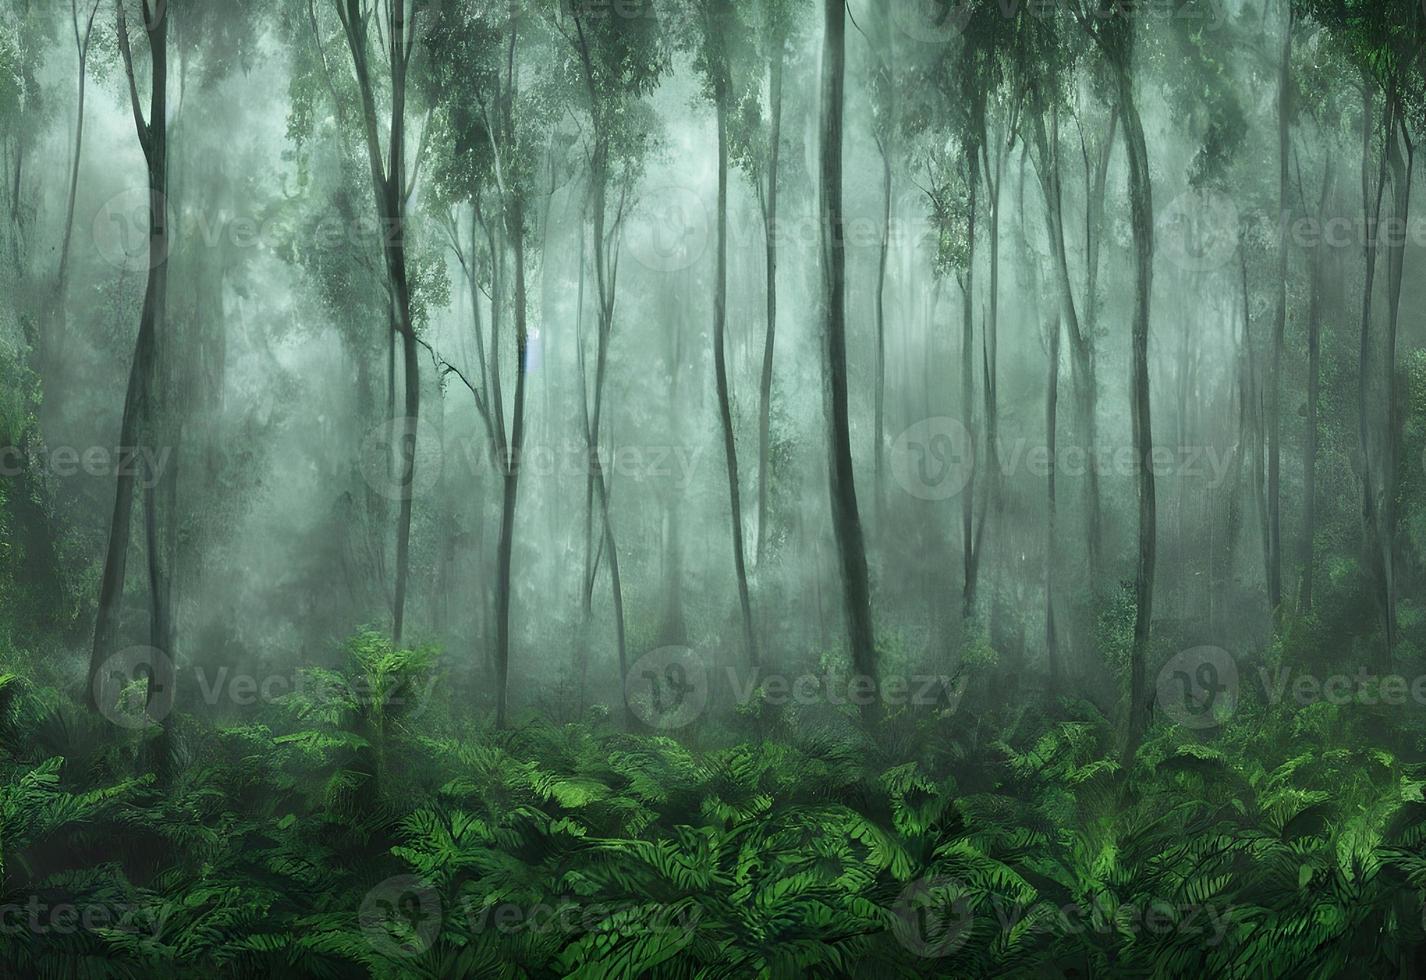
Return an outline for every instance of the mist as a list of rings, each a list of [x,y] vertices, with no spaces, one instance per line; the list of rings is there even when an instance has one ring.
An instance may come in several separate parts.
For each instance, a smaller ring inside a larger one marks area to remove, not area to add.
[[[0,1],[0,905],[1,961],[18,976],[587,976],[1335,975],[1357,961],[1408,975],[1426,951],[1421,842],[1426,688],[1426,257],[1414,155],[1426,118],[1426,16],[1419,4],[1228,0],[1109,5],[967,0],[253,0]]]

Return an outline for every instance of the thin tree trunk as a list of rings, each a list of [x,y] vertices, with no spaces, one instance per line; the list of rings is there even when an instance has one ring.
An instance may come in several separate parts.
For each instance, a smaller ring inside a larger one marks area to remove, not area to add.
[[[1135,299],[1132,326],[1132,425],[1136,464],[1139,521],[1134,639],[1131,656],[1130,701],[1124,762],[1126,770],[1131,766],[1148,725],[1150,707],[1147,680],[1147,665],[1150,645],[1156,556],[1156,506],[1148,358],[1148,348],[1154,253],[1152,191],[1146,145],[1127,65],[1117,67],[1117,85],[1129,167],[1129,195],[1135,256]]]
[[[389,6],[391,20],[389,34],[391,99],[387,162],[382,161],[377,108],[367,50],[368,21],[356,0],[341,0],[338,6],[357,81],[374,196],[383,240],[383,255],[390,298],[391,331],[400,337],[403,359],[404,414],[401,421],[401,489],[397,533],[395,582],[393,601],[393,645],[401,646],[404,629],[413,502],[415,453],[420,406],[419,368],[416,339],[411,316],[411,294],[406,260],[405,229],[406,205],[410,192],[407,180],[404,121],[407,70],[411,55],[406,0],[394,0]]]
[[[759,453],[756,561],[760,567],[766,557],[769,485],[770,427],[770,410],[777,317],[777,228],[778,186],[784,54],[782,39],[777,37],[770,63],[770,93],[771,115],[768,152],[769,157],[765,206],[767,320],[759,392]]]
[[[1241,301],[1244,339],[1245,379],[1244,418],[1246,422],[1246,451],[1251,469],[1250,476],[1259,533],[1265,589],[1270,575],[1271,555],[1264,460],[1263,409],[1263,397],[1259,380],[1259,373],[1251,336],[1251,319],[1246,255],[1240,243]]]
[[[891,148],[880,137],[877,141],[882,164],[882,183],[883,201],[881,238],[879,250],[876,296],[876,355],[874,397],[874,490],[878,514],[883,504],[885,495],[884,489],[886,350],[885,327],[885,293],[891,229],[892,183]]]
[[[65,221],[56,280],[50,335],[43,346],[48,353],[42,356],[42,364],[58,366],[64,362],[69,264],[83,142],[87,85],[87,63],[93,24],[99,5],[99,0],[95,0],[82,32],[80,28],[76,0],[71,0],[71,17],[78,60],[78,81],[74,147],[71,159]]]
[[[525,253],[525,212],[521,188],[505,186],[503,179],[500,188],[507,212],[506,226],[513,252],[514,270],[514,303],[516,374],[508,450],[501,462],[503,474],[502,514],[497,555],[497,654],[497,728],[506,725],[511,639],[512,554],[524,438],[528,340]],[[517,136],[513,116],[517,92],[513,66],[517,40],[518,20],[512,18],[507,65],[512,65],[505,91],[503,127],[504,146],[514,148]],[[499,350],[497,344],[492,347],[493,371],[499,365]],[[497,413],[503,439],[503,413]],[[502,164],[497,173],[508,172]]]
[[[845,12],[843,0],[824,0],[825,36],[822,71],[821,215],[826,333],[824,396],[827,408],[829,487],[833,528],[838,550],[852,665],[858,675],[876,680],[877,672],[868,570],[854,478],[849,427],[846,356],[845,265],[844,221],[842,200],[843,100],[845,73]],[[876,717],[878,702],[874,699],[863,707],[863,717]]]
[[[1108,127],[1094,168],[1092,185],[1089,156],[1085,151],[1085,167],[1087,204],[1085,229],[1086,243],[1086,284],[1084,304],[1085,313],[1083,329],[1070,334],[1076,384],[1076,407],[1090,465],[1087,470],[1087,492],[1086,496],[1088,559],[1093,589],[1100,589],[1103,577],[1102,542],[1102,503],[1097,456],[1097,375],[1093,340],[1098,324],[1098,281],[1101,251],[1103,216],[1108,168],[1115,139],[1120,110],[1116,104],[1111,110]]]
[[[1316,474],[1319,434],[1320,354],[1321,328],[1321,285],[1323,273],[1323,243],[1319,242],[1312,252],[1308,325],[1308,349],[1309,357],[1306,435],[1303,451],[1304,479],[1304,525],[1301,550],[1302,576],[1299,602],[1303,611],[1311,611],[1313,601],[1317,479]],[[1332,179],[1332,160],[1329,152],[1324,169],[1322,189],[1318,210],[1319,228],[1325,215]]]
[[[962,281],[961,404],[962,422],[974,439],[975,425],[974,344],[974,307],[973,303],[978,169],[974,150],[967,153],[968,187],[967,261]],[[980,555],[974,530],[974,503],[975,475],[974,468],[962,495],[963,586],[962,593],[962,617],[968,621],[974,613]]]
[[[1277,273],[1275,278],[1276,300],[1268,397],[1268,439],[1267,484],[1269,551],[1268,583],[1269,601],[1275,620],[1281,614],[1282,592],[1281,520],[1281,437],[1280,390],[1286,316],[1286,283],[1288,271],[1288,239],[1286,234],[1279,234]],[[1279,228],[1285,228],[1288,202],[1288,95],[1290,71],[1292,18],[1291,5],[1287,4],[1288,9],[1283,35],[1277,97],[1279,177]]]
[[[1373,289],[1376,271],[1377,236],[1388,165],[1387,152],[1384,146],[1374,190],[1370,178],[1374,82],[1368,77],[1363,77],[1362,170],[1361,177],[1365,234],[1364,239],[1364,280],[1359,345],[1358,386],[1359,436],[1363,490],[1363,527],[1365,562],[1372,573],[1385,637],[1385,659],[1389,661],[1394,645],[1393,619],[1389,601],[1388,571],[1383,567],[1383,528],[1380,519],[1371,418],[1372,352],[1371,325]],[[1393,95],[1388,93],[1383,124],[1384,145],[1390,143],[1395,110]]]
[[[1045,420],[1048,457],[1049,461],[1046,492],[1047,515],[1046,524],[1045,591],[1045,634],[1049,681],[1052,693],[1058,696],[1061,677],[1061,668],[1054,608],[1057,500],[1056,495],[1057,445],[1057,418],[1061,316],[1051,316],[1048,354],[1049,366]]]
[[[1380,524],[1379,539],[1388,656],[1395,647],[1397,628],[1396,599],[1396,504],[1399,447],[1397,438],[1399,409],[1397,396],[1396,357],[1406,238],[1405,232],[1394,232],[1388,244],[1388,309],[1386,342],[1383,358],[1385,416],[1383,420]],[[1386,152],[1391,174],[1394,229],[1408,228],[1411,187],[1414,167],[1414,146],[1407,135],[1404,111],[1398,108],[1395,126],[1388,135]]]
[[[729,83],[721,66],[715,70],[715,94],[717,125],[718,183],[717,249],[713,309],[713,333],[715,380],[724,446],[730,504],[733,558],[743,625],[746,654],[750,665],[757,667],[759,658],[754,632],[745,558],[742,512],[735,436],[732,421],[726,354],[728,165],[727,104]]]
[[[140,104],[123,5],[117,7],[117,24],[136,131],[146,159],[150,202],[149,225],[149,269],[139,327],[122,416],[119,444],[127,452],[137,450],[153,382],[157,341],[166,313],[168,234],[166,210],[167,153],[167,15],[163,9],[144,26],[151,54],[151,87],[147,122]],[[103,676],[117,636],[131,534],[135,481],[134,467],[125,465],[119,472],[97,608],[94,642],[91,653],[88,694],[90,706],[99,709]],[[169,651],[159,646],[168,626],[151,610],[150,641],[167,658]],[[149,681],[149,701],[161,693],[165,679],[161,664],[154,664]]]

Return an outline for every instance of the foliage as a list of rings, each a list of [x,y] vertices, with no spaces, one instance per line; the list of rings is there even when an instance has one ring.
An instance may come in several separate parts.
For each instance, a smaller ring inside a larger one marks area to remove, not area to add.
[[[186,766],[162,792],[146,777],[125,776],[123,755],[94,756],[78,712],[55,692],[8,674],[0,678],[4,906],[10,938],[0,956],[8,973],[44,976],[79,967],[89,977],[266,976],[885,976],[1029,974],[1049,965],[1090,974],[1327,976],[1338,969],[1396,970],[1424,940],[1420,910],[1426,883],[1426,764],[1364,743],[1348,709],[1325,704],[1298,711],[1254,704],[1210,741],[1168,724],[1154,729],[1127,784],[1114,761],[1112,726],[1091,707],[1000,737],[974,757],[893,758],[845,733],[817,732],[696,750],[671,738],[536,721],[507,732],[474,732],[461,724],[451,692],[381,711],[438,665],[433,651],[399,651],[373,632],[348,643],[348,667],[288,698],[263,723],[211,728],[186,717],[174,728]],[[956,738],[956,721],[921,721],[916,745]]]

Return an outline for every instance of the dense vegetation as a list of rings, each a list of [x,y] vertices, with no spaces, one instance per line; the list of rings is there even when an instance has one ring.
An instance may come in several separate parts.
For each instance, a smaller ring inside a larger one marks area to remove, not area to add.
[[[1412,207],[1416,145],[1426,127],[1426,8],[1414,0],[1236,0],[1163,4],[968,0],[0,0],[0,975],[22,977],[361,977],[1416,976],[1426,968],[1426,234]]]

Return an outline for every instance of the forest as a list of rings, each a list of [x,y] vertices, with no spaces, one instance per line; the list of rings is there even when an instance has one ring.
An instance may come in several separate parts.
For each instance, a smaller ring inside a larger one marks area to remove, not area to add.
[[[1426,974],[1426,226],[1413,155],[1426,133],[1426,3],[1418,0],[0,0],[0,976],[22,978],[402,978],[1409,977]]]

